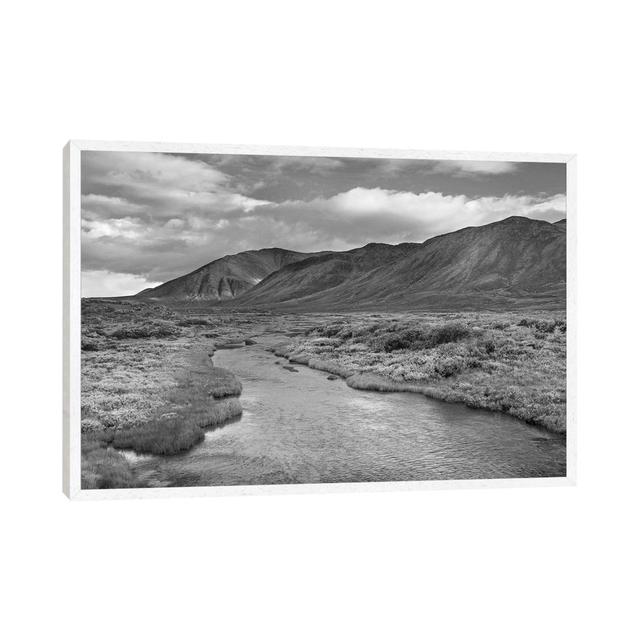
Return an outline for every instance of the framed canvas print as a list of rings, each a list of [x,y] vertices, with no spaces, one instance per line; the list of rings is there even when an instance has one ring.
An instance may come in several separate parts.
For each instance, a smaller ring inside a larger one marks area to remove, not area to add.
[[[440,152],[71,141],[64,150],[65,234],[64,490],[75,499],[279,492],[548,485],[573,483],[575,466],[574,373],[575,285],[575,158],[564,155]]]

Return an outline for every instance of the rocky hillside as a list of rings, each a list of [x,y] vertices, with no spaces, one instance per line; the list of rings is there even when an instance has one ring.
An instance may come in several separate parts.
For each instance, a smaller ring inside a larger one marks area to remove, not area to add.
[[[139,293],[138,297],[151,299],[208,300],[240,307],[267,307],[297,310],[402,309],[418,308],[445,309],[482,307],[498,309],[532,304],[558,307],[564,305],[566,272],[566,220],[551,223],[514,216],[498,222],[478,227],[469,227],[419,243],[392,245],[374,243],[348,251],[307,254],[275,248],[244,252],[218,259],[184,276]]]
[[[235,302],[243,306],[274,305],[315,309],[330,308],[373,308],[462,307],[476,303],[499,307],[533,299],[551,303],[561,303],[564,298],[566,271],[566,226],[520,217],[512,217],[499,222],[479,227],[471,227],[430,239],[423,243],[392,246],[372,244],[353,251],[334,253],[299,261],[273,273]]]
[[[167,282],[157,287],[146,289],[136,295],[141,298],[183,300],[203,300],[220,301],[233,299],[252,288],[270,274],[290,264],[313,255],[275,248],[242,252],[234,255],[225,256],[201,267],[190,273]]]

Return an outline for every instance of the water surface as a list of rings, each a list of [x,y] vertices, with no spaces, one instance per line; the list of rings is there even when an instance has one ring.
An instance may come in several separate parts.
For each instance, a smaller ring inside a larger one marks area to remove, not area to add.
[[[215,352],[215,364],[232,370],[244,384],[241,400],[244,411],[240,420],[206,432],[205,441],[187,453],[169,457],[130,457],[138,470],[154,481],[173,486],[461,479],[512,478],[565,476],[566,443],[562,436],[537,429],[508,416],[429,399],[414,393],[383,393],[353,390],[342,380],[327,380],[328,374],[297,365],[294,372],[284,368],[289,363],[256,346]]]

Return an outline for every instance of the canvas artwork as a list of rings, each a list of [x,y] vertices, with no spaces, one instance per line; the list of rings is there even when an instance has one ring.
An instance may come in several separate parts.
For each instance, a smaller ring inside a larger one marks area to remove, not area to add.
[[[567,349],[572,320],[567,317],[568,267],[568,158],[502,159],[494,155],[274,150],[210,150],[185,146],[72,145],[67,158],[68,243],[68,352],[66,480],[70,493],[107,495],[124,490],[166,494],[187,488],[316,487],[499,481],[566,480],[569,475]]]

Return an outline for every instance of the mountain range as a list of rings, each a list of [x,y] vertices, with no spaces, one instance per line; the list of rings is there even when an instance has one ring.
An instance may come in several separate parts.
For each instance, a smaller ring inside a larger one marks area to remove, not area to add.
[[[270,274],[292,263],[308,258],[314,254],[303,253],[277,248],[271,248],[241,252],[237,254],[224,256],[205,265],[188,274],[169,281],[154,288],[149,288],[138,293],[137,297],[160,299],[221,301],[236,298],[256,285]]]
[[[566,224],[564,220],[553,223],[514,216],[501,221],[477,227],[469,227],[429,239],[424,242],[393,245],[374,243],[347,251],[330,251],[308,254],[276,248],[248,251],[220,258],[186,275],[139,293],[138,297],[171,301],[205,301],[235,307],[259,307],[298,310],[502,308],[516,306],[564,306],[566,282]]]

